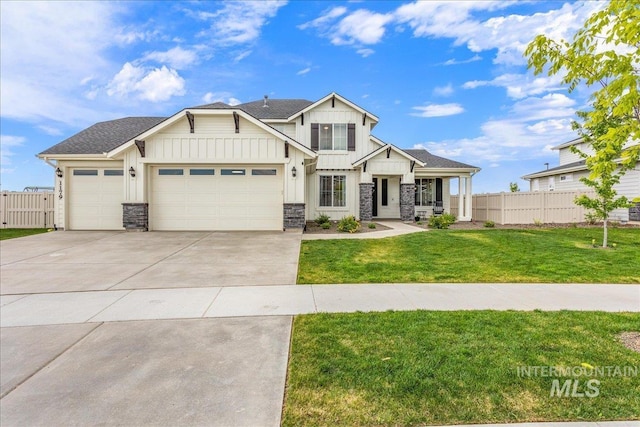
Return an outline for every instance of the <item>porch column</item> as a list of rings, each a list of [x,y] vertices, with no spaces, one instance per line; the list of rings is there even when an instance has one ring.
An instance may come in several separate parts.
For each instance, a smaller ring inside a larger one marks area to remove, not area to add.
[[[465,203],[466,201],[465,215],[468,221],[472,221],[471,220],[473,216],[472,205],[473,200],[472,189],[472,178],[470,175],[466,180],[466,196]]]
[[[400,183],[400,213],[402,221],[413,221],[415,216],[415,183]]]
[[[463,181],[464,177],[459,175],[458,180],[458,221],[463,220],[464,216],[464,195],[465,195],[463,191]]]
[[[360,193],[359,200],[359,216],[361,221],[371,221],[373,213],[373,193],[374,183],[360,183],[359,186]]]

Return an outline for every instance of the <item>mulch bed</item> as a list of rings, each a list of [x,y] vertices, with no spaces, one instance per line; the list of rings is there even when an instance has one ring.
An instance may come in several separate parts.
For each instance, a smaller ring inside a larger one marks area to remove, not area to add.
[[[579,223],[557,224],[559,223],[547,223],[539,225],[533,224],[512,224],[502,225],[497,223],[492,227],[485,227],[483,221],[473,221],[469,222],[457,222],[449,226],[449,229],[458,230],[480,230],[503,229],[530,229],[551,228],[555,228],[559,229],[564,228],[602,228],[602,223],[597,224]],[[640,228],[640,224],[621,224],[609,224],[607,228]],[[417,227],[428,228],[427,221],[422,221],[422,224],[414,223]]]
[[[331,221],[331,227],[328,229],[323,229],[317,224],[313,221],[306,221],[306,228],[304,232],[307,234],[344,234],[337,230],[337,221]],[[370,221],[362,221],[361,226],[357,233],[367,233],[387,230],[390,228],[380,224]],[[376,228],[369,228],[370,223],[376,224]]]
[[[619,335],[620,341],[628,348],[632,350],[640,353],[640,332],[624,332]]]

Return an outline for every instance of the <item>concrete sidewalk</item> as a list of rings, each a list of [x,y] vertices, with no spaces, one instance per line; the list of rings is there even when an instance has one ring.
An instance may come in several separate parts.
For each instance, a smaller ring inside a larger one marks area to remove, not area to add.
[[[302,240],[321,240],[344,239],[375,239],[398,236],[408,234],[427,231],[427,229],[408,224],[398,220],[390,220],[386,221],[374,221],[377,223],[389,228],[388,230],[384,230],[372,232],[360,233],[346,233],[312,234],[302,234]]]
[[[35,294],[29,295],[4,295],[0,297],[0,325],[5,327],[164,319],[185,319],[292,315],[309,313],[402,310],[549,310],[581,310],[617,312],[621,311],[640,312],[640,285],[546,284],[354,284],[350,285],[293,285],[124,290]]]

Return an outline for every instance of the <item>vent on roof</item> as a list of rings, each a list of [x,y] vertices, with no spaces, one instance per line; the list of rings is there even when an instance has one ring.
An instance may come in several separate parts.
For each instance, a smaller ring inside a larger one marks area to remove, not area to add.
[[[268,95],[264,95],[264,102],[263,107],[269,107],[268,102]]]

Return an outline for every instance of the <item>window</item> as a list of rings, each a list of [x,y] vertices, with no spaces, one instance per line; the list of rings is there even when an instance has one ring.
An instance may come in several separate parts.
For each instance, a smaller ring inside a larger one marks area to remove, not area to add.
[[[320,198],[319,205],[325,207],[342,207],[346,206],[346,176],[342,175],[336,175],[334,176],[320,176],[320,185],[319,190]]]
[[[104,176],[122,176],[124,175],[124,171],[122,170],[104,170]]]
[[[255,176],[276,175],[276,169],[252,169],[252,175]]]
[[[319,124],[319,150],[347,150],[347,124]]]
[[[159,169],[158,172],[158,174],[162,176],[175,175],[182,175],[184,174],[183,169]]]
[[[203,176],[208,175],[210,176],[215,174],[215,170],[213,169],[190,169],[190,175],[195,176]]]
[[[98,171],[96,170],[79,170],[77,169],[73,171],[73,175],[76,176],[96,176],[98,175]]]
[[[221,175],[227,176],[236,175],[245,175],[246,173],[245,169],[222,169],[221,171]]]
[[[415,206],[432,206],[435,199],[434,195],[435,183],[435,179],[426,179],[416,179],[415,182],[416,186],[415,199]]]

